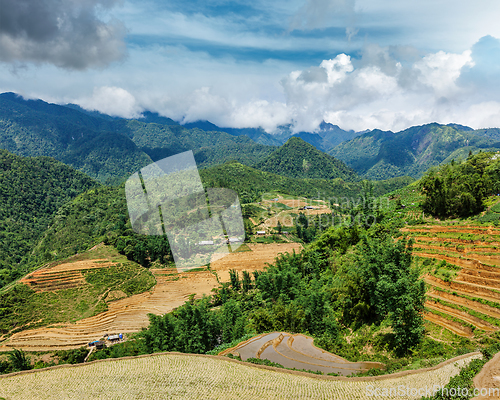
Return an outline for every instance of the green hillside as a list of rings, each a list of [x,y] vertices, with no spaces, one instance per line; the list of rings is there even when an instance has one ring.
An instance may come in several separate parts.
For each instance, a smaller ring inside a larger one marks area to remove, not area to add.
[[[104,118],[97,113],[86,113],[72,107],[66,107],[47,103],[40,100],[25,100],[12,93],[2,93],[0,97],[0,147],[18,155],[29,156],[48,156],[53,157],[82,171],[103,183],[114,184],[121,183],[137,170],[159,159],[188,150],[193,150],[198,165],[202,167],[219,164],[232,159],[250,165],[260,161],[274,150],[274,147],[257,144],[246,136],[236,137],[224,132],[208,132],[198,129],[187,129],[181,126],[164,123],[168,119],[146,115],[145,121],[157,121],[161,123],[120,119]]]
[[[144,266],[156,261],[167,262],[170,252],[168,245],[162,237],[138,235],[131,230],[123,184],[119,187],[100,187],[89,190],[63,206],[57,211],[50,225],[35,248],[30,258],[30,264],[34,265],[51,260],[64,258],[88,249],[101,242],[115,246],[123,254]],[[235,162],[225,164],[200,170],[200,174],[205,187],[224,187],[238,191],[242,203],[259,201],[264,193],[275,191],[287,194],[312,198],[319,196],[327,198],[342,197],[358,198],[363,192],[363,182],[348,183],[340,179],[324,180],[289,178],[255,169]],[[374,183],[373,195],[381,195],[405,186],[413,180],[409,176]]]
[[[332,179],[340,178],[347,181],[354,181],[357,177],[355,171],[348,167],[342,162],[318,150],[312,145],[297,137],[292,137],[281,147],[268,156],[264,161],[256,165],[256,168],[270,172],[293,178]]]
[[[17,268],[22,261],[30,252],[51,221],[53,215],[60,207],[80,193],[99,184],[84,174],[51,158],[45,157],[39,157],[27,158],[14,155],[5,150],[0,150],[0,287],[15,277]]]
[[[234,190],[240,194],[240,200],[246,202],[259,201],[261,194],[271,191],[277,191],[281,193],[311,198],[320,196],[322,198],[347,197],[356,197],[363,194],[363,182],[347,182],[339,178],[331,180],[321,179],[309,179],[291,178],[245,166],[235,161],[201,170],[200,174],[205,187],[223,187]],[[398,178],[375,182],[373,186],[373,194],[377,196],[405,186],[414,180],[409,177],[398,177]]]
[[[121,120],[122,129],[130,137],[137,147],[144,152],[155,161],[184,151],[193,150],[198,167],[204,167],[223,163],[231,160],[235,160],[247,165],[251,165],[260,161],[274,150],[274,147],[258,144],[246,136],[234,136],[224,132],[214,131],[205,131],[198,128],[188,129],[179,125],[172,125],[149,123],[134,120],[130,121]]]
[[[72,166],[103,182],[112,182],[125,178],[135,171],[152,162],[151,158],[137,147],[128,137],[118,130],[114,129],[113,122],[90,116],[69,108],[46,103],[42,101],[24,100],[11,93],[5,93],[0,96],[0,147],[18,155],[29,156],[49,156]]]
[[[479,136],[473,131],[458,130],[452,127],[434,123],[426,125],[413,127],[397,133],[376,130],[368,132],[347,142],[342,143],[330,151],[331,155],[343,161],[367,179],[386,179],[391,177],[407,175],[418,178],[428,169],[446,160],[451,154],[464,147],[476,152],[480,149],[500,148],[500,143],[490,137]]]

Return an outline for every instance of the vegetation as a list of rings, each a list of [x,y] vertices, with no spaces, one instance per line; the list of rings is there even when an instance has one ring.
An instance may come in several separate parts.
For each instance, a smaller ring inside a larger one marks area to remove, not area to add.
[[[497,343],[482,350],[483,357],[472,361],[466,366],[462,367],[458,375],[451,378],[448,384],[444,386],[444,388],[431,397],[422,397],[422,400],[445,400],[453,398],[467,400],[473,397],[474,389],[473,378],[480,372],[482,368],[493,356],[496,353],[500,350],[500,347]]]
[[[87,398],[109,398],[109,394],[119,399],[133,399],[139,396],[144,399],[169,398],[174,392],[177,397],[193,399],[198,398],[212,398],[225,399],[238,398],[261,399],[282,398],[291,399],[299,397],[315,400],[341,397],[347,400],[355,399],[366,393],[369,382],[363,381],[348,381],[320,379],[283,373],[274,373],[258,368],[253,368],[224,360],[198,356],[167,354],[124,360],[116,360],[89,365],[85,364],[68,369],[63,368],[10,377],[6,377],[1,379],[0,396],[7,398],[28,398],[47,399],[61,397],[72,399],[81,398],[83,392]],[[458,373],[459,367],[451,364],[437,370],[420,373],[403,378],[406,387],[439,386],[446,384],[450,377]],[[381,389],[388,389],[397,385],[402,381],[389,379],[372,383]],[[371,398],[367,394],[363,398]]]
[[[432,166],[437,166],[458,149],[465,147],[469,150],[475,152],[481,149],[500,148],[499,140],[482,135],[476,135],[474,131],[465,131],[449,126],[434,123],[425,125],[412,127],[397,133],[374,130],[366,133],[349,141],[341,143],[328,153],[343,161],[366,179],[387,179],[393,177],[408,175],[418,179]]]
[[[476,155],[471,155],[466,161],[459,163],[452,162],[437,169],[431,169],[422,179],[420,183],[422,191],[426,196],[425,200],[422,205],[424,211],[441,218],[452,217],[467,217],[478,213],[484,209],[484,200],[488,195],[500,193],[500,159],[496,153],[480,153]]]
[[[291,178],[255,169],[236,162],[232,162],[212,167],[199,171],[205,187],[223,187],[237,191],[241,202],[248,203],[260,201],[262,194],[273,191],[295,196],[303,196],[309,198],[340,198],[344,197],[357,198],[363,193],[363,182],[346,182],[339,178],[333,180],[319,179],[307,179]],[[373,183],[373,196],[379,196],[410,184],[414,179],[407,177],[402,177]]]
[[[51,104],[42,101],[25,100],[12,93],[5,93],[0,96],[0,129],[3,133],[0,139],[0,147],[22,156],[51,156],[84,172],[90,176],[104,183],[115,184],[121,183],[133,173],[155,160],[188,150],[193,150],[198,166],[207,166],[221,163],[230,160],[237,160],[243,163],[254,164],[273,151],[274,147],[257,144],[246,136],[236,137],[224,132],[206,132],[199,129],[189,129],[157,119],[152,122],[119,119],[83,112],[78,109]]]
[[[71,322],[106,311],[108,301],[104,295],[111,291],[119,290],[129,296],[149,290],[156,282],[151,272],[119,255],[113,248],[105,247],[81,255],[68,261],[92,260],[94,258],[106,258],[116,264],[108,267],[90,269],[81,271],[85,282],[74,287],[62,287],[58,290],[37,292],[25,284],[16,284],[11,288],[0,294],[0,334],[10,335],[20,330],[44,326],[61,322]]]
[[[360,355],[357,343],[349,343],[345,337],[369,324],[380,330],[380,345],[395,357],[405,356],[419,349],[423,339],[423,324],[422,315],[424,290],[416,272],[411,267],[411,244],[402,239],[395,241],[391,237],[392,231],[384,231],[379,225],[367,230],[357,227],[330,228],[302,254],[285,254],[276,259],[276,263],[263,272],[246,273],[241,280],[236,271],[231,271],[231,282],[220,286],[212,296],[197,300],[191,300],[172,312],[162,316],[150,315],[150,325],[136,341],[133,352],[178,351],[192,353],[206,353],[247,335],[276,330],[309,334],[317,338],[316,344],[326,349],[354,360],[364,357],[386,361],[388,357]],[[109,350],[96,352],[96,358],[110,356]]]
[[[0,288],[14,280],[27,271],[22,267],[29,254],[49,224],[54,214],[60,207],[80,193],[94,186],[100,186],[97,182],[83,174],[53,159],[46,157],[23,158],[12,154],[4,150],[0,150]]]
[[[332,179],[340,178],[346,181],[353,181],[357,178],[356,173],[342,162],[318,150],[312,145],[297,137],[292,137],[286,143],[271,154],[263,161],[256,165],[256,168],[269,172],[293,178]]]

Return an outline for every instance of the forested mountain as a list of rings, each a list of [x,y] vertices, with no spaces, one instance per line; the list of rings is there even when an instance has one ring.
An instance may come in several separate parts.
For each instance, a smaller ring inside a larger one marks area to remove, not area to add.
[[[297,137],[292,137],[286,143],[271,154],[263,161],[255,166],[257,168],[269,172],[293,178],[332,179],[340,178],[346,181],[353,181],[357,179],[357,175],[354,170],[347,166],[342,162],[329,155],[318,150],[312,145]]]
[[[26,156],[49,156],[72,166],[103,182],[111,182],[117,178],[122,178],[151,162],[151,158],[137,147],[130,138],[119,129],[115,129],[112,121],[94,117],[66,107],[46,103],[40,100],[35,101],[31,100],[26,101],[12,93],[5,93],[0,96],[0,147],[16,154]]]
[[[179,125],[169,125],[143,122],[135,120],[125,121],[123,127],[136,146],[155,161],[188,150],[193,150],[198,167],[205,167],[222,163],[233,160],[249,165],[259,162],[276,148],[256,143],[246,136],[235,137],[225,132],[205,131],[198,128],[188,129]]]
[[[207,131],[223,131],[235,136],[245,135],[256,142],[261,144],[278,146],[283,145],[286,141],[292,137],[298,137],[322,151],[326,152],[342,142],[353,139],[353,138],[362,134],[361,132],[347,131],[340,128],[336,125],[324,122],[321,123],[317,132],[303,132],[293,133],[291,125],[280,126],[271,134],[267,133],[263,128],[221,128],[208,121],[197,121],[190,123],[183,124],[187,128],[198,128]]]
[[[123,184],[118,187],[101,187],[89,190],[60,208],[31,256],[31,261],[35,263],[68,256],[87,249],[102,241],[116,246],[118,250],[142,265],[147,256],[154,260],[165,253],[160,250],[168,246],[157,237],[134,234],[130,226]],[[242,203],[260,201],[262,194],[275,190],[285,194],[311,197],[336,198],[347,197],[356,198],[364,193],[365,188],[361,182],[347,183],[340,179],[328,180],[290,178],[262,171],[234,162],[199,170],[204,187],[223,187],[237,191]],[[378,196],[405,186],[412,182],[412,178],[404,177],[374,183],[373,195]]]
[[[51,221],[53,214],[64,204],[78,195],[99,183],[82,173],[51,158],[45,157],[39,157],[27,158],[14,155],[5,150],[0,150],[0,287],[4,281],[10,280],[11,270],[17,266],[30,252]]]
[[[483,150],[500,148],[500,143],[494,138],[494,130],[490,130],[490,138],[484,133],[480,136],[478,131],[466,130],[458,130],[454,127],[434,123],[425,125],[412,127],[403,131],[396,133],[389,131],[373,130],[349,141],[341,143],[328,153],[343,161],[367,179],[386,179],[391,177],[407,175],[418,178],[429,168],[439,164],[444,161],[455,152],[456,156],[463,156],[463,152]]]
[[[28,156],[50,156],[72,166],[105,183],[120,183],[134,172],[153,161],[187,150],[193,150],[199,166],[207,166],[222,163],[228,160],[236,160],[248,164],[255,164],[275,149],[259,144],[244,136],[238,137],[222,132],[206,132],[199,129],[187,129],[168,119],[152,113],[145,113],[143,118],[139,121],[114,118],[93,112],[84,112],[76,106],[67,107],[47,103],[40,100],[25,100],[12,93],[0,94],[0,147],[19,155]]]
[[[231,162],[211,167],[199,171],[205,187],[223,187],[234,190],[240,194],[240,201],[246,202],[259,201],[262,194],[274,190],[287,194],[311,198],[319,196],[324,198],[358,197],[363,195],[364,187],[362,182],[347,182],[339,178],[331,180],[321,179],[304,179],[287,177],[249,167],[236,162]],[[373,195],[378,196],[405,186],[411,183],[413,179],[409,177],[400,177],[373,183]]]

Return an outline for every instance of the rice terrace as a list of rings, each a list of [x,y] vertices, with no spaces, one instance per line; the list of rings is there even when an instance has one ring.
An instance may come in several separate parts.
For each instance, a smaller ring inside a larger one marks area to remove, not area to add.
[[[266,399],[340,400],[371,399],[442,400],[500,400],[500,41],[500,2],[459,0],[411,2],[353,0],[239,1],[0,0],[0,400],[59,399]]]

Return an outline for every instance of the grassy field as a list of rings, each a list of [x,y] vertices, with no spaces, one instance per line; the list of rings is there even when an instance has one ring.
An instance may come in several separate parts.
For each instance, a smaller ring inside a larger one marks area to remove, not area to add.
[[[395,389],[402,386],[409,389],[431,387],[435,385],[445,385],[451,377],[458,373],[460,368],[480,355],[473,355],[431,370],[425,370],[404,376],[388,376],[383,379],[367,378],[340,379],[335,377],[315,377],[311,374],[289,373],[279,372],[269,368],[260,368],[210,356],[199,356],[175,354],[160,354],[143,357],[100,361],[72,367],[62,367],[9,376],[0,377],[0,397],[7,399],[120,399],[246,399],[331,399],[335,400],[370,399],[374,389]],[[421,398],[410,393],[406,396],[389,396],[384,398],[413,399]]]

